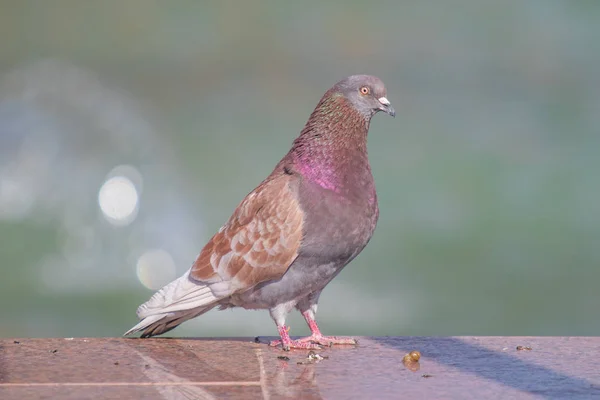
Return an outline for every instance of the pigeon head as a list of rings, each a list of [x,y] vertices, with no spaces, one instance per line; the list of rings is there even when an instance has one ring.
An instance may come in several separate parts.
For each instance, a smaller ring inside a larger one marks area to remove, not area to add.
[[[359,113],[363,115],[366,119],[370,119],[376,112],[382,111],[394,117],[396,112],[386,97],[386,89],[382,81],[378,78],[374,76],[364,75],[354,75],[346,78],[336,84],[332,89],[333,93],[343,95]]]
[[[290,169],[298,171],[302,176],[326,189],[341,193],[365,193],[370,190],[374,198],[374,188],[367,153],[367,138],[371,118],[380,110],[394,117],[395,111],[387,99],[385,86],[379,78],[367,75],[352,75],[338,82],[325,93],[312,113],[301,133],[295,140],[291,150],[282,161],[284,165],[289,162],[294,167]]]

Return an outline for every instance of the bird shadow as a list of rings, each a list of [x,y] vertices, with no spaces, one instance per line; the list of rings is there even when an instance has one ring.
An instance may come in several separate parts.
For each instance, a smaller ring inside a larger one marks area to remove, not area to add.
[[[549,398],[588,398],[592,396],[600,396],[600,387],[585,379],[568,375],[534,363],[504,352],[495,351],[485,347],[470,343],[459,338],[445,337],[437,337],[431,338],[415,337],[381,338],[375,336],[372,340],[387,347],[402,350],[409,348],[418,348],[425,355],[437,363],[483,378],[520,391]]]

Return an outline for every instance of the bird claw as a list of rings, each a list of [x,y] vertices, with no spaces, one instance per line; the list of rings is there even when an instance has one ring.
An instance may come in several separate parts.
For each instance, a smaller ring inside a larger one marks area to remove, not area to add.
[[[334,345],[357,345],[358,341],[353,338],[344,337],[328,336],[311,336],[305,339],[315,343],[319,344],[323,346],[328,346],[330,347]]]
[[[315,350],[319,350],[323,348],[319,344],[311,342],[312,341],[305,340],[306,338],[295,340],[290,340],[289,342],[283,343],[282,340],[275,340],[270,342],[268,346],[275,347],[281,345],[284,351],[288,351],[291,349]]]
[[[282,344],[282,340],[275,340],[268,343],[272,347],[282,345],[283,349],[287,351],[290,349],[304,349],[315,350],[322,349],[322,347],[331,347],[334,345],[357,345],[358,341],[353,338],[329,336],[314,336],[314,335],[295,340],[292,340],[284,345]]]

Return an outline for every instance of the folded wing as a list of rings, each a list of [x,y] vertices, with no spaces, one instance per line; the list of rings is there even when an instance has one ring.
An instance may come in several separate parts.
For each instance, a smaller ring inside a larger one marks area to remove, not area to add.
[[[143,336],[151,336],[163,333],[185,321],[209,310],[234,293],[247,290],[262,282],[280,278],[296,258],[301,244],[303,228],[303,213],[294,194],[295,183],[290,175],[280,175],[267,179],[242,201],[229,220],[205,246],[189,271],[180,278],[161,289],[149,301],[138,307],[138,316],[143,320],[125,334],[144,330]]]

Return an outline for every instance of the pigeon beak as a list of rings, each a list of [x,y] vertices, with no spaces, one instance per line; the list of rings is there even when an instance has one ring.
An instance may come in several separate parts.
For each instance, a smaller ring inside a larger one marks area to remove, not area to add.
[[[380,110],[390,115],[390,116],[395,117],[396,112],[389,101],[386,97],[380,97],[378,100],[381,104]]]

